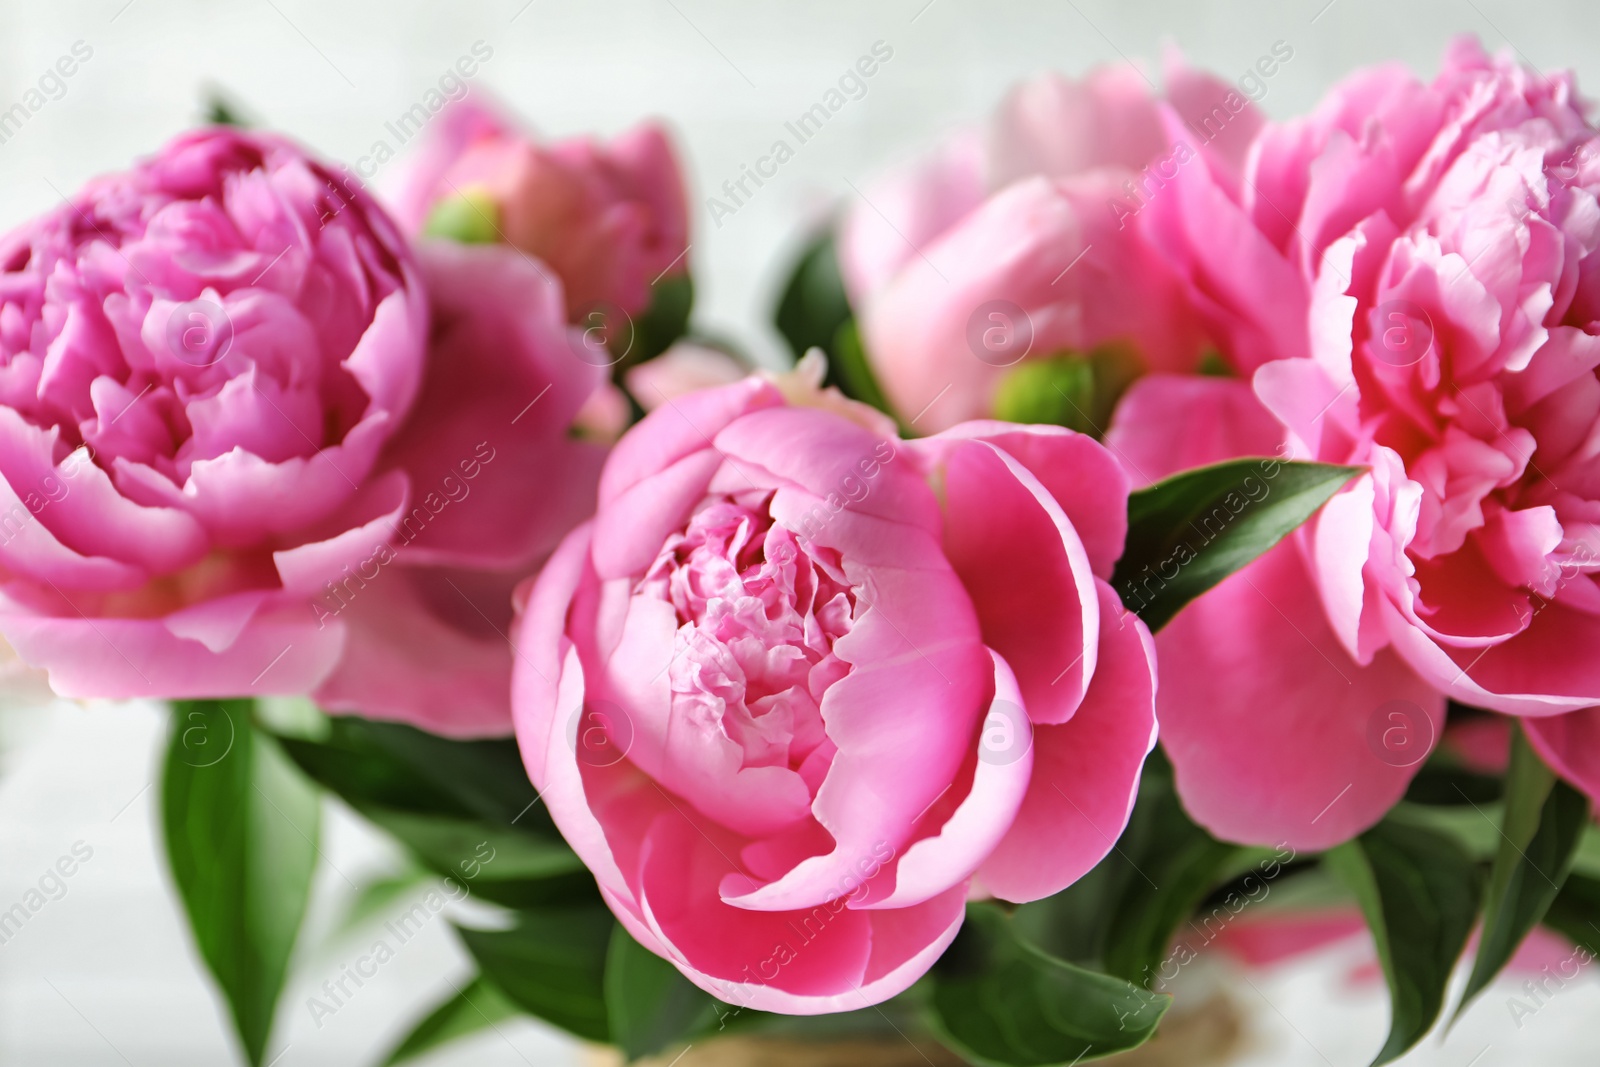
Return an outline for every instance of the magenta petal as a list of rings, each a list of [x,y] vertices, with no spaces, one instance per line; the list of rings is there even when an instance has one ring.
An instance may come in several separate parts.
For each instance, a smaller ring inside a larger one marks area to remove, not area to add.
[[[368,484],[340,517],[330,535],[273,554],[273,560],[284,591],[310,596],[323,593],[325,584],[349,580],[353,572],[355,581],[364,585],[361,574],[362,564],[372,568],[394,554],[389,547],[397,520],[408,502],[410,488],[403,472],[395,471]]]
[[[1156,659],[1148,629],[1137,617],[1125,611],[1108,585],[1096,582],[1102,612],[1098,664],[1091,686],[1076,714],[1067,723],[1034,727],[1034,766],[1028,790],[1009,832],[978,871],[976,883],[1002,899],[1021,902],[1050,896],[1083,876],[1111,850],[1133,807],[1143,764],[1156,739]]]
[[[1444,699],[1389,652],[1379,652],[1365,668],[1351,660],[1330,628],[1296,545],[1287,541],[1184,608],[1156,639],[1163,673],[1159,704],[1164,746],[1174,765],[1178,791],[1190,815],[1218,837],[1243,843],[1317,849],[1343,842],[1373,824],[1399,799],[1443,726]],[[1377,743],[1391,724],[1411,731],[1405,739],[1416,751]]]
[[[1448,695],[1471,705],[1519,715],[1546,716],[1583,709],[1600,703],[1600,658],[1572,655],[1573,648],[1600,648],[1600,619],[1588,612],[1569,608],[1559,600],[1545,604],[1522,633],[1489,647],[1448,648],[1391,613],[1389,631],[1396,650],[1424,677]]]
[[[121,561],[155,575],[167,575],[199,560],[207,550],[201,526],[190,516],[177,508],[140,506],[119,494],[103,470],[83,453],[72,453],[59,465],[51,455],[60,431],[42,430],[26,423],[16,411],[0,406],[0,473],[11,489],[58,542],[83,555]],[[22,516],[23,511],[7,509],[5,515]]]
[[[850,672],[827,689],[820,704],[829,739],[839,748],[812,805],[812,813],[836,841],[832,851],[800,862],[780,879],[729,901],[741,907],[778,910],[808,907],[831,898],[841,878],[859,878],[858,863],[886,846],[897,851],[910,837],[918,818],[941,796],[969,751],[992,679],[992,668],[957,575],[936,565],[915,570],[926,535],[912,526],[884,523],[878,532],[886,551],[898,551],[907,570],[888,564],[873,569],[857,596],[864,602],[850,632],[835,643],[834,652],[852,666]],[[837,535],[851,513],[846,510],[824,532]],[[858,522],[882,521],[856,515]],[[846,549],[847,561],[858,554]]]
[[[934,529],[938,524],[938,504],[924,482],[908,464],[893,461],[899,446],[840,416],[813,408],[784,406],[755,411],[729,424],[714,435],[715,448],[725,455],[736,479],[742,471],[750,475],[742,484],[759,480],[754,473],[761,470],[825,500],[830,497],[851,512]]]
[[[692,454],[711,448],[712,439],[729,423],[751,411],[782,404],[782,397],[770,384],[758,378],[749,378],[731,385],[699,392],[674,400],[649,414],[615,446],[608,460],[599,485],[599,502],[607,506],[636,486]]]
[[[590,578],[586,566],[591,528],[586,523],[569,535],[544,567],[524,607],[515,639],[517,648],[512,677],[513,719],[525,767],[559,829],[605,892],[631,901],[634,891],[615,855],[602,818],[653,802],[636,819],[646,822],[667,805],[662,795],[625,761],[606,768],[586,768],[578,762],[568,730],[585,705],[587,689],[579,654],[562,633],[566,614],[579,587]],[[636,866],[631,859],[626,861],[630,872]]]

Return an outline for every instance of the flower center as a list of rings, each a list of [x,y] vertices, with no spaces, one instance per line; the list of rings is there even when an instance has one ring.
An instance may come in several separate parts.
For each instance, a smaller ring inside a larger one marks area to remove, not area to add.
[[[693,723],[699,729],[718,730],[742,750],[744,767],[782,767],[799,772],[814,795],[836,750],[825,731],[819,705],[826,688],[849,672],[850,666],[833,653],[834,643],[851,630],[857,603],[835,552],[803,547],[792,532],[774,523],[768,511],[770,492],[728,494],[698,511],[683,532],[669,539],[641,584],[673,605],[679,624],[669,673],[675,720]]]

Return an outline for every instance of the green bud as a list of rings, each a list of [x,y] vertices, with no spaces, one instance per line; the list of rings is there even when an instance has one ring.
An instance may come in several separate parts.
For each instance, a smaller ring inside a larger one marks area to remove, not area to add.
[[[424,233],[429,236],[444,238],[465,244],[493,244],[499,240],[498,209],[493,200],[483,192],[472,190],[465,193],[442,200],[433,207],[424,226]]]
[[[1129,385],[1144,371],[1137,352],[1125,345],[1115,343],[1099,346],[1087,355],[1067,350],[1042,359],[1025,361],[1008,372],[1001,380],[994,399],[995,418],[1019,423],[1060,425],[1098,438],[1108,426],[1114,405]]]
[[[1017,423],[1061,425],[1085,433],[1095,432],[1091,425],[1095,388],[1095,376],[1092,364],[1080,354],[1062,354],[1038,360],[1026,361],[1013,368],[1002,378],[994,398],[994,412],[998,419]]]

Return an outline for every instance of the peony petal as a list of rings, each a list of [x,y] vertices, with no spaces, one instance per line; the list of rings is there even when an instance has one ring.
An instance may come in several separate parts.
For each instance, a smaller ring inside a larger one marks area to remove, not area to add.
[[[425,242],[419,250],[433,310],[433,333],[421,399],[386,451],[382,462],[404,468],[411,476],[417,507],[430,498],[441,503],[437,511],[413,512],[405,550],[409,560],[463,566],[528,566],[593,509],[602,449],[568,439],[568,431],[581,405],[605,380],[605,369],[575,357],[575,335],[565,327],[561,287],[524,256],[506,247]]]
[[[1159,707],[1164,746],[1174,765],[1179,794],[1192,817],[1218,837],[1243,843],[1320,849],[1342,842],[1375,823],[1400,797],[1443,727],[1444,699],[1391,654],[1381,651],[1367,667],[1350,660],[1326,622],[1319,598],[1294,543],[1284,542],[1183,609],[1157,638],[1163,676]],[[1391,712],[1398,714],[1416,754],[1368,742],[1376,720],[1380,737]]]
[[[326,598],[313,603],[324,606],[320,622],[327,625],[332,617],[347,630],[345,646],[337,668],[313,693],[318,705],[329,712],[350,712],[374,719],[400,721],[444,736],[460,738],[504,736],[512,730],[510,695],[513,655],[505,630],[510,626],[511,578],[457,574],[435,568],[414,568],[393,562],[346,601],[340,597],[329,611]],[[462,590],[478,578],[475,600]]]
[[[981,420],[955,426],[927,441],[951,438],[982,440],[1002,450],[1030,472],[1063,510],[1082,543],[1095,574],[1108,580],[1126,541],[1129,480],[1113,454],[1088,436],[1060,427],[1041,425],[1020,426],[1015,424]],[[927,448],[926,442],[908,442],[906,447]]]
[[[999,654],[1016,674],[1030,719],[1038,724],[1067,722],[1080,703],[1095,670],[1100,619],[1095,580],[1081,542],[1060,506],[1032,474],[1007,453],[984,441],[955,442],[945,449],[941,469],[945,498],[944,551],[977,611],[985,644]]]
[[[935,833],[912,843],[894,863],[885,865],[884,873],[869,883],[870,889],[861,899],[853,899],[850,906],[877,910],[902,908],[928,900],[958,884],[964,884],[1007,833],[1028,790],[1034,764],[1032,733],[1016,679],[1003,659],[991,652],[995,671],[995,699],[978,740],[978,756],[971,788]],[[985,748],[989,729],[1006,730],[1005,745]]]
[[[1149,632],[1140,619],[1123,609],[1108,584],[1097,582],[1101,611],[1099,664],[1091,687],[1077,713],[1066,723],[1034,728],[1034,768],[1026,796],[1009,832],[979,870],[975,882],[998,897],[1018,902],[1040,899],[1069,886],[1108,854],[1125,826],[1134,803],[1143,764],[1156,741],[1156,658]]]
[[[1106,437],[1106,446],[1125,466],[1137,485],[1148,485],[1186,469],[1204,466],[1243,456],[1281,456],[1284,431],[1272,414],[1257,400],[1249,383],[1238,379],[1190,375],[1151,374],[1135,382],[1120,400]]]
[[[213,651],[200,641],[179,635],[164,619],[49,617],[0,609],[0,631],[25,660],[50,672],[52,689],[64,697],[126,699],[145,697],[177,699],[301,694],[315,687],[335,667],[345,636],[340,626],[319,630],[302,605],[288,605],[270,610],[257,610],[228,647]]]

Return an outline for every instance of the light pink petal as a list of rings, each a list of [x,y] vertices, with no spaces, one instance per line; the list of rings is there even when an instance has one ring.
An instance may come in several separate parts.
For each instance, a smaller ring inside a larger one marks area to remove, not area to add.
[[[1139,171],[1168,145],[1149,85],[1139,71],[1120,64],[1096,69],[1079,81],[1052,72],[1015,86],[997,110],[990,137],[991,185],[997,188],[1028,176],[1068,177],[1100,166]]]
[[[716,900],[715,887],[737,869],[730,859],[732,843],[674,813],[666,813],[652,825],[640,858],[640,902],[651,931],[689,980],[721,999],[743,1007],[789,1014],[817,1014],[864,1008],[901,992],[922,975],[954,937],[964,915],[965,886],[958,886],[921,904],[885,912],[869,912],[848,908],[848,898],[863,877],[859,870],[840,883],[836,898],[798,911],[747,911]]]
[[[51,687],[62,697],[124,699],[151,697],[174,699],[306,694],[331,672],[340,654],[345,634],[339,626],[320,630],[302,604],[255,612],[228,647],[212,651],[200,640],[179,635],[162,619],[50,617],[6,610],[0,613],[0,631],[25,660],[50,672]]]
[[[648,413],[668,402],[698,390],[733,384],[747,375],[748,369],[736,359],[721,350],[703,345],[680,341],[658,356],[628,370],[623,377],[628,390]]]
[[[811,906],[829,898],[829,888],[852,871],[858,859],[885,845],[898,851],[910,838],[917,820],[940,796],[959,770],[986,706],[993,673],[970,602],[931,534],[910,526],[843,511],[819,533],[816,543],[838,549],[846,562],[846,575],[857,587],[858,609],[851,631],[835,643],[833,651],[853,669],[827,689],[820,704],[829,739],[839,748],[811,807],[814,816],[835,840],[833,851],[800,862],[780,879],[729,901],[742,907],[781,911]],[[783,525],[808,506],[800,493],[781,489],[772,502],[772,514]],[[882,559],[862,558],[874,552]]]
[[[924,247],[982,202],[985,192],[983,137],[975,129],[956,132],[926,157],[870,183],[863,199],[853,204],[838,230],[836,250],[840,272],[852,304],[858,309]]]
[[[603,577],[641,572],[654,558],[666,536],[686,519],[723,460],[712,448],[713,438],[727,425],[748,412],[781,404],[783,398],[771,384],[753,377],[726,387],[701,391],[670,402],[648,415],[613,448],[601,473],[598,494],[602,515],[594,533],[596,566]]]
[[[1448,648],[1388,608],[1388,629],[1396,649],[1414,669],[1441,691],[1466,704],[1529,717],[1555,715],[1600,704],[1600,658],[1585,654],[1575,654],[1575,650],[1600,647],[1600,618],[1556,601],[1547,603],[1531,616],[1527,629],[1503,642],[1483,647]]]
[[[1165,95],[1174,110],[1180,115],[1195,141],[1225,166],[1229,177],[1235,181],[1244,168],[1245,159],[1257,133],[1265,123],[1265,115],[1241,93],[1239,85],[1188,66],[1175,48],[1169,48],[1164,58]],[[1269,56],[1257,61],[1273,63]]]

